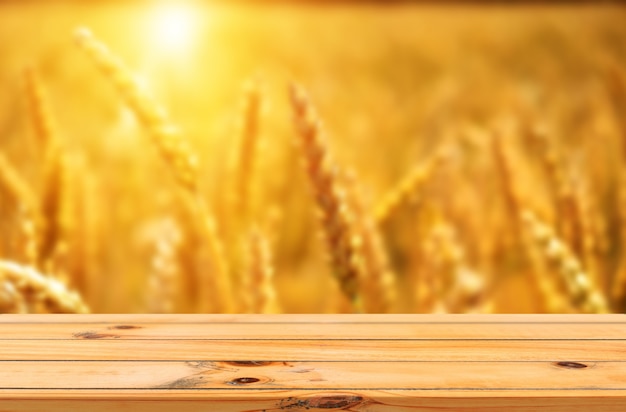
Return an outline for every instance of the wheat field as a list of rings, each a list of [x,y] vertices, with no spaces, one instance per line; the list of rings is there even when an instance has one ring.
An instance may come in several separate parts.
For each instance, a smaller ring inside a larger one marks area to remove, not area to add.
[[[626,311],[626,24],[626,8],[618,4],[462,4],[343,2],[339,4],[215,2],[32,2],[0,2],[0,312],[186,313],[503,312],[601,313]]]

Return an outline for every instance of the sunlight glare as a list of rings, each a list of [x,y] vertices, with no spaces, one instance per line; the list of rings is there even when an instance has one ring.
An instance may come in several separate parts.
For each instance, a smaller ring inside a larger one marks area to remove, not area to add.
[[[153,37],[162,50],[171,52],[173,51],[178,52],[188,48],[193,40],[197,24],[197,18],[198,10],[195,10],[190,4],[182,3],[168,3],[160,5],[155,9],[152,20],[153,26]]]

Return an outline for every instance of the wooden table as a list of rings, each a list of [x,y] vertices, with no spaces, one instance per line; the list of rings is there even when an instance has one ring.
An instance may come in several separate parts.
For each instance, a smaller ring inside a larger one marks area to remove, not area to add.
[[[413,411],[590,411],[626,411],[626,315],[613,315],[201,315],[0,315],[0,412],[20,411],[187,412],[217,411],[224,412],[317,411],[338,410],[378,412]]]

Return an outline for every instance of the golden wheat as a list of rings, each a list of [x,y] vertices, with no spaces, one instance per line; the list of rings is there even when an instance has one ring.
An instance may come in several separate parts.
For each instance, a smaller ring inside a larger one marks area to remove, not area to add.
[[[38,76],[33,68],[27,68],[24,72],[24,80],[27,99],[32,119],[32,123],[38,143],[42,149],[41,152],[45,154],[49,147],[57,146],[59,144],[57,130],[48,100],[40,80]]]
[[[55,279],[40,273],[33,268],[21,265],[17,263],[0,259],[0,280],[11,282],[19,292],[26,302],[29,313],[38,312],[61,313],[86,313],[90,311],[77,293],[69,291],[64,284]]]
[[[65,246],[67,227],[67,219],[65,207],[66,175],[63,157],[59,150],[53,149],[48,152],[45,163],[45,167],[43,179],[43,191],[41,195],[40,206],[41,226],[38,232],[39,242],[39,248],[37,255],[39,262],[39,266],[48,270],[54,268],[54,262],[59,256]]]
[[[36,225],[31,213],[26,210],[22,210],[20,218],[20,226],[21,244],[24,246],[21,249],[20,261],[28,265],[35,266],[38,261],[38,243]]]
[[[347,192],[347,202],[354,214],[354,229],[360,240],[357,251],[363,256],[364,278],[361,284],[361,294],[363,298],[363,305],[366,312],[371,313],[388,313],[393,311],[397,303],[397,295],[395,274],[391,271],[378,227],[368,212],[363,200],[363,196],[358,186],[358,180],[354,171],[349,171],[345,176]]]
[[[36,224],[39,217],[35,197],[28,185],[8,161],[0,151],[0,199],[2,199],[2,205],[13,204],[17,211],[20,238],[18,241],[21,246],[18,252],[22,262],[34,265],[38,260],[38,242]],[[8,210],[2,210],[5,208],[0,208],[0,213],[8,215]]]
[[[248,261],[246,273],[244,275],[245,280],[243,286],[242,294],[245,298],[245,307],[248,313],[263,313],[268,314],[281,312],[281,310],[274,282],[274,271],[269,241],[264,235],[258,227],[254,227],[249,233],[247,245],[248,255]]]
[[[616,310],[621,312],[626,310],[626,257],[622,255],[619,261],[611,283],[611,290],[610,297],[614,305]],[[619,189],[617,195],[617,211],[619,227],[619,237],[620,245],[623,249],[626,244],[626,172],[622,172],[619,177]]]
[[[24,75],[32,122],[35,131],[44,156],[43,163],[42,191],[39,204],[40,218],[38,232],[39,247],[37,252],[38,266],[47,270],[52,270],[56,256],[62,248],[67,229],[67,218],[65,209],[66,174],[66,168],[64,155],[48,101],[42,84],[33,69],[27,69]]]
[[[599,272],[596,257],[596,234],[594,230],[592,220],[593,212],[591,205],[592,198],[589,194],[588,185],[576,185],[571,192],[573,207],[573,211],[570,224],[571,228],[569,232],[570,236],[568,243],[576,255],[580,257],[580,261],[584,268],[597,286],[601,288],[604,284],[604,279]]]
[[[619,129],[619,134],[621,138],[622,161],[626,161],[626,120],[624,117],[624,109],[626,106],[626,75],[624,69],[615,61],[611,61],[607,68],[607,74],[605,77],[607,84],[610,98],[615,115],[616,122]]]
[[[179,283],[180,275],[177,259],[178,250],[180,246],[181,234],[173,222],[163,228],[163,233],[159,236],[155,242],[155,248],[154,255],[151,262],[151,272],[149,275],[146,299],[148,303],[147,308],[150,313],[171,313],[176,312],[180,294],[180,287]]]
[[[231,279],[215,220],[206,202],[200,193],[198,186],[197,158],[189,147],[186,140],[182,138],[180,130],[169,118],[162,107],[157,104],[140,86],[124,63],[110,52],[104,44],[95,39],[87,29],[79,29],[75,35],[77,43],[89,56],[103,73],[117,88],[119,92],[147,130],[151,138],[178,184],[183,190],[183,202],[197,217],[199,227],[207,244],[212,262],[213,272],[210,277],[203,279],[207,284],[202,285],[201,290],[215,289],[201,296],[202,300],[214,299],[219,310],[228,313],[235,311],[232,295]]]
[[[562,160],[548,139],[545,131],[536,128],[528,132],[527,136],[532,148],[538,153],[538,159],[541,164],[544,176],[548,185],[548,191],[552,199],[557,231],[558,235],[566,242],[575,254],[584,258],[585,266],[589,269],[592,265],[590,258],[593,241],[588,222],[584,213],[583,200],[580,189],[576,188],[566,177]]]
[[[308,174],[314,193],[316,202],[320,212],[320,216],[334,275],[339,282],[342,291],[352,303],[356,311],[361,311],[363,303],[359,291],[364,278],[362,260],[357,247],[358,240],[352,226],[344,191],[340,188],[336,165],[330,156],[323,134],[320,123],[307,97],[299,86],[291,85],[290,90],[290,96],[298,138]]]
[[[95,274],[98,269],[94,263],[96,257],[98,241],[102,237],[98,230],[98,224],[102,222],[97,219],[99,211],[97,193],[94,189],[94,170],[85,164],[85,159],[80,158],[71,158],[72,162],[67,165],[71,171],[68,175],[68,189],[67,194],[68,214],[73,217],[67,227],[67,250],[64,257],[63,266],[69,277],[68,285],[79,292],[88,302],[96,301],[99,287],[97,278]]]
[[[562,14],[535,8],[472,13],[472,20],[451,6],[427,13],[413,8],[349,7],[351,13],[293,8],[287,19],[264,18],[283,15],[280,9],[220,13],[205,35],[170,48],[145,23],[154,18],[147,7],[131,17],[141,36],[121,37],[112,28],[121,22],[90,6],[80,14],[109,35],[110,41],[134,59],[172,107],[180,107],[178,124],[117,56],[85,30],[75,33],[81,57],[55,37],[73,17],[53,19],[46,36],[4,50],[0,75],[8,87],[25,80],[25,94],[4,93],[0,124],[0,258],[40,275],[38,285],[58,284],[75,291],[96,311],[213,312],[392,312],[396,311],[445,312],[515,311],[566,312],[623,312],[626,308],[626,64],[619,52],[626,30],[614,8],[570,8]],[[61,311],[45,294],[4,274],[0,276],[0,311],[19,313]],[[132,139],[134,124],[119,107],[98,107],[111,85],[137,120],[172,183],[160,188],[149,169],[153,162]],[[285,68],[312,86],[340,139],[327,141],[311,103],[294,87],[289,106],[278,88]],[[243,74],[263,69],[263,87],[256,81],[247,82],[240,111],[230,110]],[[427,39],[404,25],[430,19],[447,34]],[[104,76],[103,89],[82,72],[81,56]],[[18,5],[0,16],[9,33],[21,12]],[[23,67],[25,55],[37,64],[15,80],[12,67]],[[298,185],[298,162],[305,164],[309,188]],[[472,32],[470,60],[457,46]],[[334,41],[347,30],[366,42]],[[202,139],[190,141],[177,125],[196,130]],[[171,222],[177,230],[151,230],[163,221]],[[302,48],[301,37],[308,36],[315,55]],[[460,25],[445,23],[453,14],[464,17]],[[511,25],[492,24],[511,13]],[[572,29],[574,20],[585,23],[585,32]],[[287,120],[295,112],[296,138]],[[22,96],[30,110],[15,110]],[[296,156],[286,142],[300,142]],[[310,217],[313,208],[322,218],[316,222]],[[442,163],[438,147],[448,149]],[[44,86],[59,91],[47,97]],[[212,162],[200,169],[199,158]],[[116,16],[126,7],[109,9]],[[346,175],[344,162],[355,169]],[[314,242],[317,231],[326,239]]]
[[[487,290],[485,278],[470,268],[465,258],[465,250],[458,238],[454,228],[441,214],[435,221],[427,238],[424,240],[428,263],[426,267],[426,278],[430,283],[420,285],[422,289],[418,289],[419,297],[425,300],[426,307],[435,312],[451,312],[455,313],[472,312],[485,312],[491,310],[491,302],[487,301]],[[433,289],[424,291],[428,288]]]
[[[169,170],[180,186],[191,193],[196,194],[198,189],[197,159],[187,142],[181,135],[180,129],[170,120],[163,107],[159,106],[153,98],[144,90],[133,76],[132,73],[120,59],[108,50],[106,46],[95,38],[87,29],[82,28],[75,32],[75,38],[78,45],[91,59],[101,71],[105,77],[111,81],[145,128],[166,164],[170,165]]]
[[[567,297],[572,308],[580,308],[583,312],[592,313],[605,313],[609,311],[608,301],[583,269],[579,259],[555,233],[553,229],[542,222],[530,211],[525,211],[522,216],[524,221],[529,228],[535,242],[547,261],[554,267],[558,275],[556,281],[563,296]]]
[[[34,213],[37,209],[35,196],[30,187],[27,183],[4,155],[1,151],[0,153],[0,193],[2,196],[3,202],[11,203],[27,210]]]
[[[257,80],[251,80],[245,84],[242,105],[238,127],[237,140],[230,160],[227,177],[228,185],[220,213],[220,220],[226,244],[235,245],[247,242],[245,233],[252,221],[258,218],[255,208],[255,200],[259,194],[258,189],[259,178],[257,169],[259,144],[260,114],[262,103],[262,97]],[[234,273],[240,273],[245,272],[245,253],[241,254],[240,248],[232,247],[227,252]],[[245,307],[250,308],[249,304],[244,304]]]
[[[574,255],[579,257],[580,262],[583,268],[595,284],[601,289],[605,279],[595,270],[597,267],[595,256],[595,242],[590,215],[590,207],[591,197],[587,196],[588,192],[584,184],[570,185],[571,189],[568,192],[564,193],[561,201],[563,204],[563,212],[559,213],[561,219],[565,221],[562,225],[563,229],[561,236],[572,251]]]
[[[252,204],[251,199],[256,160],[256,158],[259,136],[259,127],[261,104],[261,97],[258,82],[252,82],[246,85],[245,91],[239,137],[238,148],[238,152],[236,156],[234,172],[236,181],[235,186],[235,213],[238,217],[238,221],[246,221]]]
[[[402,179],[398,185],[385,194],[376,206],[374,210],[374,218],[379,225],[383,225],[389,220],[402,205],[407,203],[418,194],[430,176],[437,168],[443,159],[443,153],[440,152],[430,159],[424,164],[420,164],[413,168],[409,175]]]
[[[500,189],[505,202],[505,207],[507,219],[511,226],[511,237],[506,239],[514,245],[520,241],[521,234],[519,221],[520,209],[520,202],[512,166],[507,152],[505,148],[505,142],[506,136],[500,132],[493,135],[491,140],[492,146],[492,151],[496,168],[500,183]]]

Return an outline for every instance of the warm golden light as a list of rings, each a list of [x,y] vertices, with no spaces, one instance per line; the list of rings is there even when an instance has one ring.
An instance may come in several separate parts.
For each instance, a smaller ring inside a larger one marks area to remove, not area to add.
[[[180,4],[168,3],[157,6],[152,17],[152,37],[157,44],[155,45],[163,50],[174,51],[179,51],[187,48],[192,41],[197,22],[196,18],[197,12],[188,4]]]
[[[288,1],[181,0],[25,2],[0,0],[0,312],[46,312],[60,309],[50,304],[60,284],[79,295],[92,312],[256,313],[413,312],[626,313],[626,29],[623,6],[607,2],[506,2],[394,1]],[[82,311],[82,304],[61,309]]]

